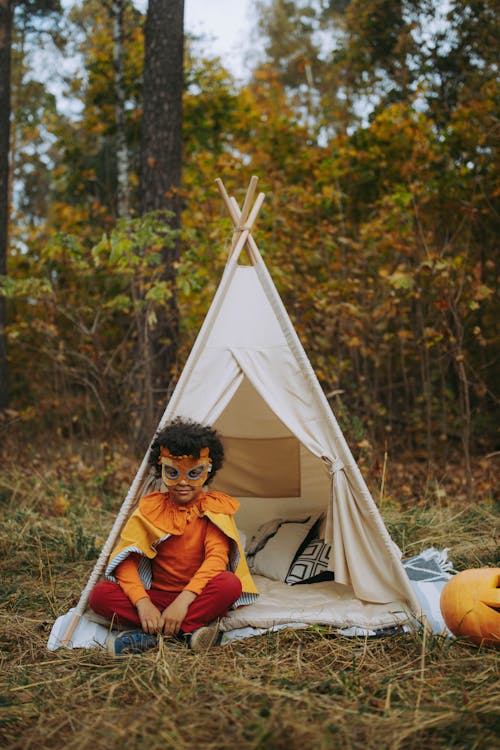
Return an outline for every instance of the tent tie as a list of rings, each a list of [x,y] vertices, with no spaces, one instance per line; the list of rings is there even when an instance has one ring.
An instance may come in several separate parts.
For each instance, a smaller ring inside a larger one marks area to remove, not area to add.
[[[326,456],[322,456],[322,460],[327,466],[330,475],[333,477],[335,473],[344,469],[344,464],[340,458],[334,458],[333,460]]]

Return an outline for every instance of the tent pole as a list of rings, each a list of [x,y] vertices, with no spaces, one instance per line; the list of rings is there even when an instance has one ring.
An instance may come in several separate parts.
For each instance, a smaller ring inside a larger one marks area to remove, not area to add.
[[[371,515],[382,537],[386,542],[387,550],[393,561],[395,567],[405,581],[408,598],[415,612],[421,608],[419,601],[409,581],[401,561],[390,544],[391,540],[367,485],[333,413],[296,331],[290,319],[287,311],[272,280],[266,265],[261,257],[261,262],[256,265],[256,272],[260,279],[265,293],[274,311],[281,328],[292,351],[304,374],[310,382],[313,392],[321,405],[322,409],[326,414],[330,414],[330,423],[334,432],[339,449],[336,457],[340,458],[345,467],[341,470],[350,480],[359,494],[370,499],[376,512]]]
[[[228,260],[235,254],[239,257],[242,247],[238,246],[242,233],[246,232],[245,248],[250,262],[253,266],[256,263],[257,257],[252,251],[256,244],[250,233],[255,219],[265,197],[265,193],[260,193],[247,220],[247,216],[251,201],[255,192],[258,180],[257,176],[252,176],[242,209],[240,209],[235,199],[229,196],[221,179],[217,178],[216,183],[232,220],[234,227],[233,243],[229,253]]]
[[[71,621],[61,641],[62,646],[68,646],[70,640],[87,605],[90,593],[105,569],[107,560],[114,546],[125,520],[129,513],[132,506],[137,499],[138,494],[149,468],[148,459],[149,450],[147,451],[138,470],[130,488],[117,516],[111,530],[91,573],[86,585],[82,592]]]
[[[174,410],[185,381],[199,354],[210,329],[212,319],[217,314],[225,294],[226,289],[234,273],[239,255],[251,236],[251,231],[265,196],[262,192],[258,197],[249,215],[227,262],[224,274],[209,311],[202,326],[171,398],[157,427],[157,431],[163,427]],[[109,556],[132,507],[137,500],[142,486],[149,471],[149,446],[143,459],[111,530],[79,600],[72,618],[61,640],[61,645],[68,646],[76,628],[86,608],[91,591],[104,571]],[[258,181],[256,177],[251,180],[243,208],[248,211]],[[218,180],[227,198],[227,206],[231,204],[221,180]],[[231,210],[231,219],[237,216],[236,211]]]
[[[244,224],[249,213],[251,204],[253,200],[255,192],[258,182],[258,178],[254,175],[251,179],[246,194],[241,212],[241,223]]]
[[[254,239],[250,233],[248,239],[247,252],[251,257],[267,297],[276,314],[277,319],[286,338],[302,370],[309,381],[315,394],[326,413],[331,413],[330,407],[288,314],[271,278],[268,270]],[[349,478],[356,488],[357,492],[372,500],[370,492],[342,432],[339,428],[333,415],[332,426],[340,448],[339,456],[348,472]],[[388,552],[393,559],[395,567],[406,580],[407,577],[401,562],[390,545],[390,540],[382,520],[375,505],[377,512],[374,520],[383,538],[388,542],[387,546]],[[244,222],[242,214],[236,201],[228,196],[221,181],[219,187],[223,196],[234,225],[239,228]],[[420,604],[410,584],[405,587],[414,611],[418,611]]]
[[[236,230],[243,224],[242,213],[235,198],[230,198],[226,191],[222,181],[219,177],[216,181],[227,208]],[[246,250],[252,265],[255,265],[262,257],[253,236],[250,233],[247,240],[247,245]],[[233,251],[231,249],[230,254],[231,255]],[[264,193],[260,194],[264,197]]]

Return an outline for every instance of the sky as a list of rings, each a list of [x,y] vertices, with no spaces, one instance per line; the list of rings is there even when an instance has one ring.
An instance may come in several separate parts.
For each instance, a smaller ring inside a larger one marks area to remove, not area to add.
[[[245,57],[250,47],[249,38],[255,22],[255,0],[185,0],[184,26],[186,31],[195,35],[207,37],[201,48],[211,56],[220,56],[224,65],[237,79],[244,79],[249,71],[245,61]],[[148,0],[133,0],[135,6],[144,13],[147,11]],[[62,0],[63,7],[69,7],[74,4],[74,0]]]
[[[199,36],[202,35],[208,39],[203,45],[203,49],[211,55],[220,56],[225,67],[239,79],[244,78],[248,70],[245,61],[245,55],[249,46],[246,42],[252,29],[254,21],[252,12],[255,5],[255,0],[185,0],[185,11],[184,22],[186,31]],[[135,0],[134,4],[144,13],[147,8],[147,0]]]
[[[220,56],[224,64],[236,77],[241,78],[245,76],[246,69],[245,62],[246,44],[253,25],[252,11],[255,4],[254,0],[185,0],[185,29],[195,34],[202,34],[208,37],[206,46],[207,50]]]
[[[250,38],[255,22],[255,8],[256,0],[185,0],[184,28],[187,32],[203,39],[198,42],[199,49],[209,57],[220,56],[223,65],[239,80],[244,81],[251,73],[250,65],[246,61],[252,46]],[[39,71],[45,71],[45,76],[40,72],[40,77],[51,91],[58,97],[59,107],[69,113],[77,114],[81,106],[81,102],[75,102],[63,96],[59,78],[60,70],[53,67],[61,65],[61,59],[55,63],[42,52],[38,52],[37,65]],[[78,68],[78,59],[68,60],[62,62],[65,73],[70,75],[71,71]],[[132,0],[135,6],[144,13],[147,11],[148,0]],[[62,0],[63,7],[68,8],[75,4],[75,0]]]

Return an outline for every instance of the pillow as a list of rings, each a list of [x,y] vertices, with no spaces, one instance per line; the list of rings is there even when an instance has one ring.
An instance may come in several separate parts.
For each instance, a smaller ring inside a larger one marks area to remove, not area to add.
[[[313,539],[308,544],[299,554],[293,562],[285,579],[286,583],[293,585],[318,582],[323,581],[334,580],[334,574],[327,569],[328,562],[331,550],[331,546],[321,539]]]
[[[312,517],[308,512],[292,518],[281,518],[283,517],[274,518],[260,525],[257,530],[251,538],[246,548],[246,553],[247,557],[252,557],[263,548],[269,539],[276,534],[280,526],[284,523],[308,523]]]
[[[318,518],[319,514],[309,516],[306,520],[296,521],[292,520],[281,522],[275,534],[268,538],[264,546],[256,552],[251,563],[251,572],[276,580],[284,581],[292,563],[306,537]]]

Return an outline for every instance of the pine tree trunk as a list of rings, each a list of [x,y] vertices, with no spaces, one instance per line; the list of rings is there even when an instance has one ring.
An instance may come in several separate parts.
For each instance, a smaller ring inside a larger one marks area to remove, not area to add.
[[[10,66],[13,0],[0,0],[0,275],[5,275],[7,270],[8,227],[9,207],[9,161],[10,117],[11,108],[10,99]],[[9,402],[6,325],[7,321],[7,315],[5,298],[0,295],[0,409],[6,409]]]
[[[111,8],[113,23],[114,82],[115,98],[116,144],[117,188],[117,217],[122,218],[129,216],[129,194],[128,183],[129,165],[126,132],[125,102],[126,98],[124,74],[124,43],[123,30],[124,0],[113,0]]]
[[[141,213],[158,210],[174,211],[178,224],[180,204],[177,193],[181,182],[182,154],[182,111],[184,38],[183,33],[184,0],[149,0],[145,32],[145,61],[143,94],[144,106],[142,126],[141,179]]]
[[[145,31],[145,60],[143,90],[144,107],[142,125],[140,192],[142,215],[152,211],[171,212],[168,222],[173,229],[179,230],[181,222],[181,205],[179,191],[181,183],[182,155],[182,112],[184,36],[183,32],[184,0],[149,0]],[[178,311],[175,287],[176,275],[175,265],[180,253],[179,241],[172,247],[166,244],[162,250],[163,278],[170,287],[171,295],[168,303],[157,317],[157,322],[150,336],[150,349],[152,381],[148,387],[152,388],[156,415],[145,415],[147,421],[154,425],[159,413],[164,409],[171,379],[175,373],[178,339]]]

